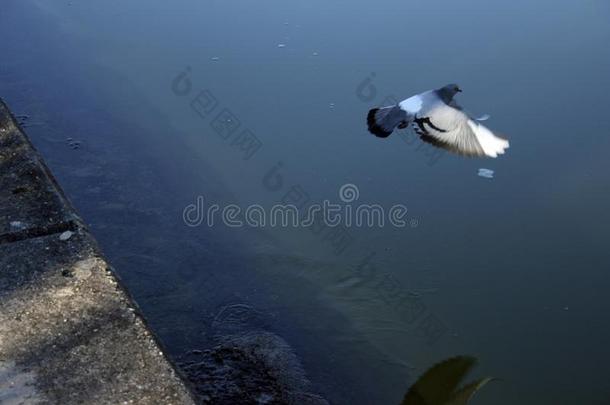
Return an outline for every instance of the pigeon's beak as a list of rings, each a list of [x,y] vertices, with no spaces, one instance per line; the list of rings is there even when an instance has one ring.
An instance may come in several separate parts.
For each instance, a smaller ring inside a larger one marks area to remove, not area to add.
[[[455,89],[458,91],[456,92],[462,92],[462,89],[460,88]]]

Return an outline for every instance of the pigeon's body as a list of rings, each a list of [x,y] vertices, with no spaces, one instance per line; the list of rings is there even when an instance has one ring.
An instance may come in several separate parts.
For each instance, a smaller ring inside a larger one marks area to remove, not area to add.
[[[453,99],[454,95],[461,90],[455,85],[449,85],[440,89],[428,91],[408,98],[394,106],[383,107],[370,110],[367,119],[369,131],[379,137],[388,137],[397,128],[404,128],[410,125],[423,141],[459,154],[474,156],[481,156],[496,157],[504,152],[509,146],[508,141],[497,136],[491,131],[473,118],[469,117]]]

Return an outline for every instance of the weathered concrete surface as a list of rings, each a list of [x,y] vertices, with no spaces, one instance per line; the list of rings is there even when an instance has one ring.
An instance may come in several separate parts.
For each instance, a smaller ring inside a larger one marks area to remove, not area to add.
[[[96,243],[61,191],[40,157],[16,123],[4,104],[0,99],[0,404],[35,403],[92,403],[187,404],[194,403],[191,394],[163,353],[159,345],[146,326],[135,303],[131,300],[102,256]]]
[[[37,234],[44,235],[54,231],[64,231],[74,227],[78,219],[73,210],[66,201],[59,188],[44,166],[40,158],[33,148],[29,141],[20,130],[5,105],[0,100],[0,194],[1,198],[0,211],[0,243],[23,239]]]

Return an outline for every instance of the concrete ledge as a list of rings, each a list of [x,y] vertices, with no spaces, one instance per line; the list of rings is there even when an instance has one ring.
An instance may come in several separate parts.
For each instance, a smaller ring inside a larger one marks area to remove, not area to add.
[[[96,243],[4,103],[0,99],[0,404],[35,403],[91,403],[190,404],[194,402],[190,392],[167,359],[132,301],[101,254]]]

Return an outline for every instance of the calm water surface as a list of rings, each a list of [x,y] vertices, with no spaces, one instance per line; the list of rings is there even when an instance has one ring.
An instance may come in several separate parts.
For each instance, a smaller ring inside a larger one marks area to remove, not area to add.
[[[26,129],[83,215],[172,356],[212,344],[224,308],[248,308],[248,315],[232,326],[236,330],[264,329],[280,335],[296,350],[316,391],[337,404],[397,404],[413,378],[435,362],[456,354],[475,354],[480,360],[478,372],[503,379],[485,388],[474,404],[609,404],[610,397],[606,363],[610,357],[607,291],[610,287],[609,221],[610,185],[608,95],[610,91],[610,7],[606,1],[397,1],[371,2],[199,1],[66,1],[4,0],[0,12],[0,94],[18,114],[27,114]],[[506,156],[496,160],[465,159],[421,147],[404,133],[382,140],[365,133],[365,111],[391,97],[401,98],[455,81],[465,90],[459,100],[475,114],[490,113],[489,125],[508,135],[512,145]],[[406,205],[407,227],[327,229],[233,228],[222,225],[187,227],[182,218],[184,208],[202,196],[207,204],[272,207],[297,191],[301,202],[340,201],[339,189],[352,183],[360,193],[353,204]],[[214,118],[226,108],[238,128],[234,135],[214,130]],[[260,141],[260,148],[248,159],[236,137],[246,129]],[[199,115],[190,104],[197,96],[212,100],[213,112]],[[496,171],[492,180],[476,176],[479,167]],[[190,87],[175,78],[186,72]]]

